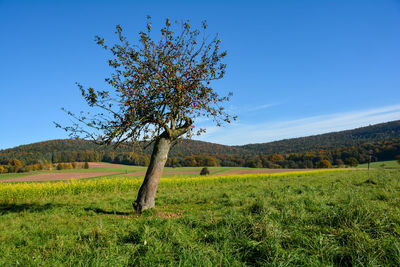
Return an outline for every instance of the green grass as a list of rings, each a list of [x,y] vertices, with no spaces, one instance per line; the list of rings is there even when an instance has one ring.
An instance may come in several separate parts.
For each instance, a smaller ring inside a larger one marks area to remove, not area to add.
[[[131,202],[135,199],[140,183],[129,188],[110,188],[101,192],[65,193],[50,196],[34,195],[13,201],[9,200],[0,202],[0,266],[20,265],[25,266],[158,266],[322,266],[400,266],[400,170],[350,171],[342,171],[319,173],[291,174],[280,176],[261,175],[256,178],[247,176],[176,182],[161,182],[158,193],[156,209],[146,212],[140,216],[131,212]]]
[[[381,169],[400,169],[400,164],[395,160],[391,160],[393,161],[386,161],[374,162],[370,163],[370,168]],[[358,168],[368,168],[368,164],[366,162],[365,164],[361,164],[356,167]]]

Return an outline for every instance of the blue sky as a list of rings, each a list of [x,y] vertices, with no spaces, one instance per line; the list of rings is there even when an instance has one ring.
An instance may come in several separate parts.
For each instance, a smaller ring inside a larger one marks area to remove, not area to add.
[[[113,41],[115,25],[121,24],[130,41],[137,41],[137,33],[145,27],[146,15],[153,16],[153,30],[159,29],[165,18],[181,20],[188,19],[196,26],[203,20],[207,20],[210,34],[219,33],[223,48],[227,50],[227,76],[213,85],[221,93],[232,91],[234,96],[226,108],[239,116],[238,121],[225,127],[215,128],[209,121],[203,120],[198,126],[207,127],[207,133],[196,139],[230,145],[257,143],[355,128],[377,123],[400,119],[400,1],[388,0],[284,1],[44,1],[14,1],[0,0],[0,49],[1,53],[0,76],[0,149],[51,139],[66,138],[66,133],[54,127],[53,121],[68,125],[69,118],[60,108],[78,111],[86,109],[75,82],[98,88],[104,87],[104,80],[111,72],[105,61],[110,56],[94,42],[94,35],[101,35],[107,40]]]

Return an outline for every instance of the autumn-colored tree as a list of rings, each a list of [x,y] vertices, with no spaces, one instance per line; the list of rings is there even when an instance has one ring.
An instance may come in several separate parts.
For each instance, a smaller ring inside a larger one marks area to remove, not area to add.
[[[50,163],[46,163],[45,165],[45,169],[48,170],[52,170],[53,168],[52,164]]]
[[[13,159],[9,159],[8,161],[8,165],[13,166],[18,169],[22,167],[23,167],[24,163],[23,165],[23,162],[17,159],[11,158]]]
[[[284,157],[280,154],[275,153],[275,154],[270,155],[269,157],[269,161],[276,163],[276,162],[284,160]]]
[[[72,163],[66,163],[64,164],[65,168],[66,169],[73,169],[73,167]]]
[[[58,163],[57,166],[57,170],[63,170],[64,168],[64,164],[62,163]]]
[[[317,167],[320,168],[331,168],[332,166],[330,162],[331,161],[329,161],[325,159],[322,160],[317,163]]]
[[[12,158],[8,160],[8,163],[6,167],[7,168],[7,172],[12,173],[21,171],[24,164],[23,162],[17,159],[13,158]]]
[[[96,36],[96,43],[107,50],[111,51],[113,58],[107,62],[115,71],[105,82],[113,89],[97,90],[78,85],[86,102],[95,109],[95,113],[77,115],[71,112],[66,111],[77,120],[74,125],[63,128],[71,133],[72,137],[90,138],[99,144],[117,145],[127,141],[145,140],[154,144],[152,155],[143,183],[138,193],[137,200],[133,203],[134,209],[138,212],[154,207],[157,187],[172,143],[179,138],[185,135],[190,138],[194,133],[201,134],[205,129],[194,130],[194,125],[196,117],[206,117],[212,119],[218,127],[224,122],[229,123],[236,118],[226,113],[222,104],[229,100],[230,95],[221,97],[211,86],[211,81],[223,78],[226,66],[221,60],[226,56],[226,52],[220,52],[220,40],[217,35],[210,39],[206,33],[207,25],[204,21],[200,30],[191,28],[188,21],[171,23],[167,18],[164,25],[161,29],[161,35],[158,41],[153,40],[152,25],[150,17],[148,18],[146,30],[139,33],[139,41],[132,45],[123,34],[122,27],[118,25],[115,29],[119,42],[110,48],[103,38]]]
[[[205,161],[205,166],[216,166],[218,165],[217,162],[216,158],[210,156],[206,156]]]

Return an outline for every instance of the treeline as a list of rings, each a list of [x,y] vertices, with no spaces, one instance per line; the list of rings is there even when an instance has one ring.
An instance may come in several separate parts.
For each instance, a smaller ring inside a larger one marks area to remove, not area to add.
[[[376,161],[391,160],[395,159],[397,155],[400,155],[400,141],[382,141],[384,142],[369,143],[353,146],[347,146],[330,150],[322,150],[300,153],[292,153],[282,154],[278,153],[268,154],[249,154],[223,155],[219,154],[209,155],[177,156],[170,156],[167,162],[167,166],[173,167],[188,166],[230,166],[260,168],[328,168],[334,166],[356,166],[360,163],[367,163],[370,159],[372,162]]]
[[[34,164],[27,165],[23,162],[21,160],[15,159],[9,159],[5,165],[3,162],[1,166],[0,164],[0,173],[10,173],[25,172],[43,170],[50,170],[54,167],[53,166],[52,164],[47,162]]]
[[[49,162],[55,164],[59,163],[76,162],[105,162],[121,164],[143,166],[147,166],[150,161],[150,155],[142,153],[126,152],[107,152],[95,150],[87,150],[83,151],[61,151],[42,153],[37,152],[37,153],[28,152],[16,154],[12,159],[16,159],[25,165],[45,164]],[[10,159],[5,155],[0,155],[0,165],[3,164],[4,165],[9,163]]]
[[[5,173],[19,173],[36,171],[45,170],[50,170],[55,169],[59,170],[70,169],[83,168],[88,170],[89,166],[88,162],[82,163],[73,162],[69,162],[54,164],[49,163],[46,161],[43,163],[30,164],[26,164],[23,162],[17,159],[9,159],[6,165],[0,165],[0,174]]]

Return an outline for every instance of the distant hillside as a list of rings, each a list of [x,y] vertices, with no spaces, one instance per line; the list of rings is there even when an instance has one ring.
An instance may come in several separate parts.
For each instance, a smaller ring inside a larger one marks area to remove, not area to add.
[[[133,152],[150,154],[152,150],[152,146],[145,149],[145,144],[138,144],[134,145],[129,143],[122,144],[116,148],[112,146],[99,146],[90,141],[86,140],[62,139],[58,139],[56,140],[51,140],[24,145],[23,145],[8,149],[0,150],[0,155],[4,155],[15,156],[30,153],[34,154],[37,153],[47,153],[69,151],[75,151],[73,152],[83,151],[119,152]],[[174,144],[170,151],[170,155],[175,155],[212,154],[229,153],[227,154],[244,153],[244,148],[223,145],[212,143],[194,140],[183,139]]]
[[[312,136],[289,139],[266,143],[251,144],[240,146],[235,146],[238,148],[257,153],[262,153],[266,154],[279,153],[283,154],[315,151],[320,150],[328,150],[340,147],[356,146],[361,144],[395,140],[400,140],[400,120],[396,121],[388,122],[355,129]]]
[[[360,163],[366,162],[371,154],[373,160],[390,160],[400,153],[400,121],[393,121],[356,129],[306,137],[289,139],[268,143],[252,144],[241,146],[229,146],[193,140],[182,140],[172,147],[167,166],[212,166],[216,165],[229,166],[240,166],[276,168],[280,167],[289,168],[301,168],[324,167],[320,164],[341,164],[349,158],[353,158]],[[115,149],[113,146],[105,147],[100,147],[87,140],[78,140],[65,139],[61,140],[53,140],[30,144],[4,150],[0,150],[0,164],[6,165],[9,159],[13,158],[21,160],[26,164],[45,162],[101,161],[139,165],[144,165],[148,164],[152,147],[143,150],[140,146],[126,143]]]
[[[47,162],[94,161],[104,161],[104,156],[106,156],[108,161],[113,162],[116,155],[135,154],[144,157],[144,155],[150,155],[152,150],[152,146],[145,148],[145,144],[135,144],[125,143],[116,148],[112,146],[99,146],[90,141],[86,140],[58,139],[23,145],[8,149],[0,150],[0,164],[7,164],[8,160],[12,158],[19,159],[26,163],[35,163],[46,160]],[[233,147],[201,141],[183,139],[177,142],[171,149],[170,156],[175,156],[182,157],[190,155],[231,154],[238,154],[249,153],[240,148]],[[120,159],[118,163],[122,163],[123,159]]]
[[[230,146],[195,140],[185,139],[181,140],[175,145],[171,148],[170,155],[172,156],[181,154],[182,155],[199,155],[206,154],[210,155],[217,154],[247,154],[251,153],[251,152],[242,147],[236,146]]]

